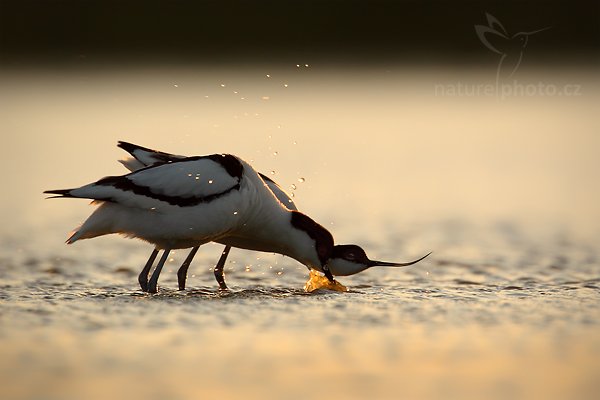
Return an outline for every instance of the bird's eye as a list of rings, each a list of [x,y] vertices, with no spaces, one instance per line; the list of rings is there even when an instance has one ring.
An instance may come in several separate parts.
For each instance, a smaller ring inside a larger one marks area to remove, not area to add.
[[[347,259],[350,260],[354,260],[356,257],[355,253],[348,253],[346,256]]]

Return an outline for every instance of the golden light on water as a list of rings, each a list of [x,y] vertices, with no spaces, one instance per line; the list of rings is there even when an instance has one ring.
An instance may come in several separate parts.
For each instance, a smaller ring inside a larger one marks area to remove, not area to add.
[[[348,291],[348,288],[336,280],[332,282],[327,278],[323,275],[314,270],[310,269],[309,278],[304,287],[304,291],[311,293],[321,289],[325,289],[333,291],[342,292]]]
[[[3,72],[0,114],[6,149],[0,158],[5,190],[0,216],[5,257],[2,271],[3,314],[0,374],[6,398],[71,398],[83,392],[87,397],[212,398],[446,398],[469,399],[592,398],[600,389],[597,240],[600,234],[600,157],[600,126],[596,110],[600,95],[597,74],[531,70],[520,80],[581,85],[581,96],[477,96],[436,93],[436,86],[489,82],[489,71],[475,70],[388,68],[335,70],[293,63],[288,68],[212,69],[174,68],[66,73]],[[92,211],[85,202],[43,199],[42,190],[73,187],[125,171],[116,160],[125,156],[115,145],[119,139],[173,153],[191,155],[227,152],[239,155],[293,193],[297,206],[332,231],[337,243],[359,243],[373,259],[403,260],[433,250],[433,255],[415,268],[371,270],[343,280],[350,292],[305,294],[303,282],[324,284],[295,261],[267,254],[258,259],[236,249],[225,271],[233,293],[219,294],[210,271],[223,247],[203,245],[184,293],[176,292],[175,271],[185,254],[177,252],[161,279],[161,294],[153,297],[137,294],[136,276],[151,248],[146,244],[108,237],[64,247],[65,234]]]

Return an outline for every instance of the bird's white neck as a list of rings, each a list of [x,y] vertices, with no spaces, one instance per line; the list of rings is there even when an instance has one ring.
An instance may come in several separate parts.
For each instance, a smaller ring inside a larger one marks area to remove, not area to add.
[[[247,164],[243,162],[247,172],[248,181],[245,189],[249,191],[248,198],[252,198],[240,216],[241,222],[236,229],[227,233],[218,242],[236,247],[267,252],[276,252],[293,258],[310,268],[322,270],[322,266],[330,256],[333,249],[333,238],[327,230],[307,216],[297,211],[291,211],[281,204],[259,175]]]
[[[311,268],[321,269],[321,262],[317,251],[316,240],[309,235],[306,231],[297,227],[292,224],[293,212],[282,208],[282,209],[260,215],[257,215],[253,218],[260,218],[260,222],[247,223],[248,226],[253,226],[254,228],[250,230],[246,230],[243,226],[238,230],[219,240],[220,243],[251,250],[279,253],[293,258]],[[255,226],[259,226],[262,228],[257,230]]]

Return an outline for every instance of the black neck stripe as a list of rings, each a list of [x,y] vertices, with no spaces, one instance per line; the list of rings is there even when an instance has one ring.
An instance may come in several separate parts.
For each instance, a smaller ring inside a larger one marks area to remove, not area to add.
[[[322,266],[325,266],[326,262],[331,256],[333,250],[334,242],[333,238],[330,232],[322,226],[317,223],[309,217],[302,213],[297,211],[292,211],[291,224],[296,228],[305,232],[314,240],[317,253]]]

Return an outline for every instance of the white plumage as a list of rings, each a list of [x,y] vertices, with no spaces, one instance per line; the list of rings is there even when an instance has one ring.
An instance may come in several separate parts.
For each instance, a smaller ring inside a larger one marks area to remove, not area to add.
[[[180,156],[156,151],[121,141],[119,145],[134,157],[120,162],[133,172],[126,175],[107,177],[75,189],[46,191],[56,197],[92,198],[99,206],[66,242],[73,243],[79,240],[114,233],[143,239],[156,246],[138,279],[143,291],[156,292],[158,277],[171,249],[194,247],[178,273],[180,290],[184,288],[187,269],[200,245],[213,241],[227,245],[223,256],[214,270],[221,289],[227,289],[223,277],[223,265],[231,246],[246,249],[279,253],[294,258],[308,267],[323,272],[333,282],[333,275],[351,275],[373,266],[400,266],[411,265],[420,260],[404,264],[382,262],[369,260],[361,248],[354,245],[334,246],[333,236],[323,227],[304,214],[299,212],[287,194],[273,181],[256,171],[247,163],[236,156],[225,154],[191,157]],[[148,274],[158,253],[162,249],[164,253],[148,282]]]
[[[186,158],[185,156],[161,152],[125,142],[119,142],[118,146],[129,152],[131,157],[120,161],[125,167],[131,171],[135,171],[156,164],[168,163]],[[297,207],[289,195],[274,181],[263,174],[259,174],[265,183],[271,191],[284,206],[291,210],[297,210]],[[226,245],[214,269],[214,273],[221,289],[226,290],[227,286],[224,279],[224,266],[232,246]],[[180,290],[185,290],[188,269],[200,246],[195,246],[192,250],[178,271],[178,285]],[[199,180],[202,178],[191,173],[187,175],[195,179]],[[214,180],[209,179],[208,184],[214,184]]]
[[[246,164],[240,161],[246,171],[246,175],[234,178],[226,172],[220,164],[208,159],[173,162],[143,169],[120,177],[110,177],[69,191],[69,197],[89,198],[102,202],[96,211],[69,239],[69,243],[109,233],[119,233],[144,239],[155,244],[162,249],[186,248],[195,243],[200,244],[215,240],[239,225],[242,219],[248,216],[248,210],[259,211],[263,202],[257,199],[263,195],[267,201],[264,206],[270,213],[274,209],[283,208],[281,204],[264,185],[262,179]]]

